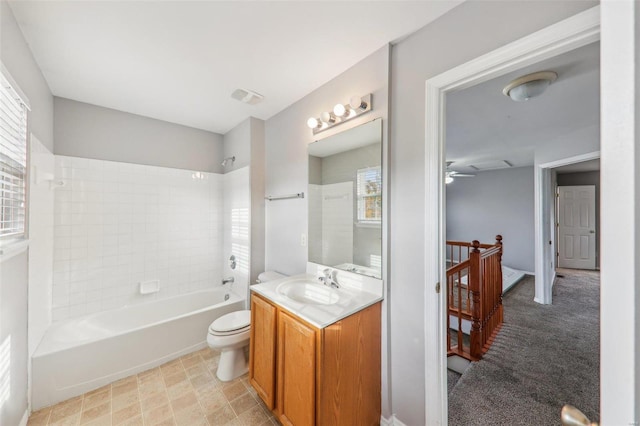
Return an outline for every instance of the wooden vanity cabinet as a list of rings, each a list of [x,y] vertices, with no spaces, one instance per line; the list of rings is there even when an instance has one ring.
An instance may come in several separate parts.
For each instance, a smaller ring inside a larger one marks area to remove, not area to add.
[[[378,425],[380,420],[381,388],[380,380],[381,370],[380,352],[381,324],[381,303],[375,304],[320,330],[292,313],[273,304],[257,294],[253,294],[251,302],[252,318],[250,352],[250,382],[267,406],[272,410],[283,425],[305,426],[318,425]]]

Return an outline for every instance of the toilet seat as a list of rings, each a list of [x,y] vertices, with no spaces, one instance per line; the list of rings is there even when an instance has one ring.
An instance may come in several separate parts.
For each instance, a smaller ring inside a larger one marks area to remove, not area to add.
[[[209,328],[209,334],[217,336],[226,336],[238,334],[250,330],[251,310],[244,310],[228,313],[213,321]]]

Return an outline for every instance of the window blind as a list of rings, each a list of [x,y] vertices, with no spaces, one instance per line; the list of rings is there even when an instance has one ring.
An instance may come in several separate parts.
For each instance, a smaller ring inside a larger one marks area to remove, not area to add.
[[[25,234],[26,202],[26,187],[25,182],[27,166],[27,109],[20,97],[4,75],[0,74],[0,237],[19,237]]]
[[[358,211],[358,221],[366,223],[380,223],[382,215],[382,175],[380,166],[366,168],[357,170],[357,189]]]

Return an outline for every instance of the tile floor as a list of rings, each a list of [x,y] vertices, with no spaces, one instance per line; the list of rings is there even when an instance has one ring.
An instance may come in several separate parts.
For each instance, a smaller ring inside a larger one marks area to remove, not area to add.
[[[220,354],[207,348],[187,355],[156,368],[120,380],[80,396],[34,412],[29,418],[28,426],[65,425],[125,425],[129,426],[168,425],[186,426],[249,425],[275,425],[279,424],[262,402],[249,383],[247,374],[231,382],[220,382],[215,375]]]

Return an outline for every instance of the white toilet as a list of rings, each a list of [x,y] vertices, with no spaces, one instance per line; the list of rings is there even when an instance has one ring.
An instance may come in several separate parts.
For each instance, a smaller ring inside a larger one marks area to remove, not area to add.
[[[244,374],[248,371],[248,361],[245,349],[248,346],[250,338],[250,327],[251,317],[250,310],[243,310],[226,314],[217,319],[210,325],[207,338],[207,342],[210,348],[221,351],[221,354],[217,371],[217,377],[223,381],[230,381]],[[274,271],[268,271],[260,274],[258,278],[259,282],[265,282],[286,277]]]

